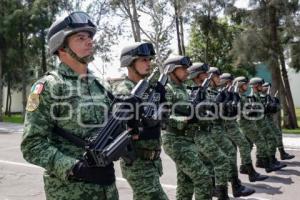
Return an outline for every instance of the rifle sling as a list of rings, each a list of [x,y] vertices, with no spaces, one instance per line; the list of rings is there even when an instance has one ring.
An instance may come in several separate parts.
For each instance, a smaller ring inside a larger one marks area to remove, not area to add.
[[[81,148],[85,149],[86,145],[87,145],[87,141],[86,141],[83,139],[75,135],[64,130],[63,129],[56,126],[53,129],[53,133],[57,134],[58,135],[72,143],[76,146]]]

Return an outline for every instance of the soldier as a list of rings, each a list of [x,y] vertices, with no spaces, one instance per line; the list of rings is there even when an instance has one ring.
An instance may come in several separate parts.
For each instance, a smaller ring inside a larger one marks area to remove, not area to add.
[[[191,66],[190,58],[182,56],[175,56],[177,57],[170,58],[165,61],[164,68],[169,75],[169,82],[166,88],[167,89],[166,98],[169,104],[172,105],[172,112],[167,122],[166,132],[163,136],[163,146],[165,151],[172,159],[175,162],[177,171],[177,180],[176,199],[192,200],[194,192],[195,198],[197,200],[211,199],[212,184],[209,172],[199,157],[197,147],[194,142],[195,128],[199,127],[189,126],[188,123],[191,112],[191,107],[189,103],[189,96],[186,90],[186,87],[183,83],[186,79],[188,75],[187,68]]]
[[[242,113],[238,119],[238,123],[240,127],[241,130],[250,141],[250,142],[255,144],[256,146],[256,157],[260,159],[264,163],[264,167],[267,173],[269,173],[273,171],[279,170],[279,167],[273,164],[270,159],[268,146],[267,142],[260,131],[259,131],[255,120],[251,118],[250,119],[249,113],[251,109],[249,109],[249,101],[246,95],[245,94],[247,91],[249,82],[247,78],[243,76],[239,77],[237,77],[234,81],[234,82],[238,82],[242,85],[240,85],[239,94],[240,92],[241,105]]]
[[[227,111],[235,113],[223,113],[228,115],[228,120],[224,120],[224,125],[226,133],[229,138],[233,143],[237,147],[238,146],[240,152],[241,162],[241,168],[240,172],[247,174],[250,182],[260,181],[264,180],[268,178],[268,176],[261,175],[255,171],[252,164],[251,153],[251,147],[248,140],[244,134],[240,129],[236,120],[238,114],[237,110],[231,109]],[[239,91],[241,86],[244,85],[247,80],[241,80],[240,82],[238,78],[233,84],[234,77],[229,73],[223,73],[220,77],[221,81],[224,85],[223,91],[225,91],[225,95],[227,99],[224,106],[233,106],[233,104],[237,106],[239,103]]]
[[[211,131],[212,122],[210,121],[202,120],[198,119],[200,120],[195,120],[188,125],[191,126],[195,126],[199,128],[194,138],[197,148],[200,154],[201,159],[210,170],[213,182],[214,188],[214,196],[218,197],[219,199],[223,199],[228,197],[228,191],[227,187],[228,177],[230,165],[228,157],[219,147],[219,145],[211,138],[211,134],[210,129]],[[202,63],[195,63],[190,67],[188,68],[189,76],[188,78],[193,80],[194,84],[198,87],[193,87],[191,96],[193,100],[194,99],[199,85],[200,87],[208,76],[207,72],[209,69],[209,65]]]
[[[233,144],[224,133],[224,121],[219,115],[218,108],[217,110],[213,109],[212,112],[217,118],[213,120],[213,126],[211,126],[211,136],[213,139],[219,146],[222,150],[228,157],[230,164],[229,172],[228,176],[231,183],[233,193],[234,197],[247,196],[254,194],[255,190],[246,187],[242,185],[240,180],[238,176],[237,161],[237,154],[235,146]],[[221,73],[219,69],[215,67],[210,67],[208,73],[212,73],[212,78],[211,82],[210,87],[207,91],[206,96],[207,101],[212,103],[218,106],[223,103],[224,99],[219,99],[219,93],[217,89],[220,87],[220,77]]]
[[[33,86],[27,101],[24,133],[21,144],[21,148],[24,158],[29,162],[40,166],[45,169],[44,176],[44,184],[46,199],[51,200],[88,200],[92,199],[103,200],[118,200],[118,194],[115,182],[115,173],[112,163],[105,167],[90,167],[82,157],[85,152],[83,148],[72,141],[60,136],[55,130],[60,129],[70,133],[74,138],[83,141],[96,134],[98,127],[105,121],[105,107],[110,107],[111,101],[108,97],[108,91],[102,81],[96,78],[87,68],[88,64],[93,58],[93,37],[96,32],[96,27],[91,21],[89,16],[83,12],[73,12],[66,17],[58,20],[51,25],[48,35],[48,43],[50,54],[57,56],[60,62],[56,69],[37,81]]]
[[[269,127],[270,125],[270,130],[272,130],[274,131],[277,142],[277,147],[279,151],[281,160],[289,160],[294,158],[296,156],[288,154],[284,149],[284,147],[282,139],[282,132],[274,122],[273,117],[274,114],[280,111],[280,104],[279,100],[275,97],[273,97],[269,94],[271,87],[271,83],[266,82],[261,86],[263,87],[261,97],[263,99],[266,111],[266,119],[268,122]]]
[[[280,169],[286,167],[287,165],[280,163],[276,158],[276,153],[277,143],[275,135],[273,131],[275,130],[271,129],[270,128],[267,120],[265,120],[266,116],[263,116],[263,118],[255,120],[258,130],[262,135],[267,143],[267,145],[269,153],[269,161]],[[249,83],[252,88],[252,92],[249,96],[249,99],[253,102],[255,102],[261,104],[264,110],[262,98],[261,100],[259,93],[262,91],[262,85],[264,84],[264,80],[259,77],[255,77],[250,79]],[[257,157],[256,167],[260,167],[264,168],[264,161],[259,158],[261,157]]]
[[[160,156],[161,150],[161,132],[160,125],[159,123],[153,127],[148,127],[144,126],[139,128],[140,131],[134,130],[132,135],[135,154],[137,155],[137,159],[131,164],[127,164],[122,159],[120,163],[123,176],[129,183],[133,191],[133,199],[138,200],[142,199],[149,200],[164,200],[168,199],[160,183],[159,179],[162,174],[162,164]],[[138,82],[150,74],[151,66],[151,60],[155,57],[155,52],[152,43],[134,43],[134,44],[124,47],[121,52],[120,63],[121,61],[121,67],[127,67],[128,75],[125,80],[116,85],[114,90],[115,94],[122,96],[129,96],[131,91]]]

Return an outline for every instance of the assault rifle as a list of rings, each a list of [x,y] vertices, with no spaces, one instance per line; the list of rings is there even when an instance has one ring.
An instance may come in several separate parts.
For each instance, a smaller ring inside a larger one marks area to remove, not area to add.
[[[135,86],[131,92],[131,97],[124,100],[117,100],[117,102],[121,102],[119,106],[112,114],[109,118],[107,124],[97,132],[96,138],[90,141],[86,148],[86,152],[84,155],[84,157],[91,166],[106,166],[112,162],[122,157],[127,163],[131,163],[135,158],[134,154],[132,151],[131,141],[130,130],[125,130],[124,123],[127,123],[127,121],[122,119],[129,117],[132,113],[126,111],[128,108],[128,103],[134,104],[138,104],[142,103],[144,95],[148,93],[149,95],[146,101],[148,103],[157,103],[154,93],[161,92],[164,99],[164,92],[163,94],[164,86],[167,81],[165,74],[162,74],[159,80],[154,88],[151,88],[151,82],[157,72],[159,71],[157,66],[148,78],[142,80]],[[146,105],[143,110],[145,112],[143,116],[149,118],[155,114],[151,109],[151,105]],[[140,123],[140,119],[135,119],[137,124]]]

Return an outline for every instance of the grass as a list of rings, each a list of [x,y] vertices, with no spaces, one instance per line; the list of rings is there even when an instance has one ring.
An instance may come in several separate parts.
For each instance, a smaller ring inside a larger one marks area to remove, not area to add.
[[[4,115],[3,120],[3,122],[18,123],[22,124],[24,120],[23,119],[22,115],[18,114],[14,114],[10,116],[6,115]]]
[[[300,134],[300,128],[296,128],[298,129],[283,129],[281,130],[285,133],[294,134]],[[300,108],[296,108],[296,113],[298,124],[299,127],[300,125]]]

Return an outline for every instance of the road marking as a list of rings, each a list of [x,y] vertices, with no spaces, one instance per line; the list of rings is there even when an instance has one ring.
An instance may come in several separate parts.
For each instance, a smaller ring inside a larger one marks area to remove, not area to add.
[[[43,171],[43,168],[32,164],[27,163],[23,163],[10,161],[4,160],[0,160],[0,163],[19,166],[25,167],[32,168],[42,169]],[[244,200],[256,198],[254,199],[258,200],[269,200],[269,199],[257,197],[255,196],[252,196],[248,197],[240,197],[240,199],[246,199]],[[164,184],[162,182],[162,187],[170,189],[176,189],[177,187],[176,185]],[[116,180],[122,182],[127,182],[127,180],[121,177],[116,177]],[[233,198],[233,195],[231,194],[228,195],[232,198]]]

